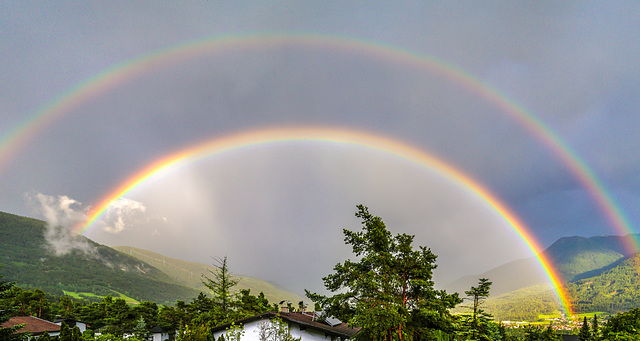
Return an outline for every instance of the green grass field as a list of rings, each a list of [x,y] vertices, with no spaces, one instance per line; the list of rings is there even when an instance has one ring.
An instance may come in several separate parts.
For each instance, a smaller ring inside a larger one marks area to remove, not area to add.
[[[105,297],[103,296],[102,296],[87,292],[79,292],[63,291],[65,295],[71,296],[72,297],[76,299],[83,299],[96,298],[101,299]],[[112,297],[117,298],[121,298],[125,300],[128,304],[139,304],[139,301],[138,301],[119,292],[112,290],[113,294]]]

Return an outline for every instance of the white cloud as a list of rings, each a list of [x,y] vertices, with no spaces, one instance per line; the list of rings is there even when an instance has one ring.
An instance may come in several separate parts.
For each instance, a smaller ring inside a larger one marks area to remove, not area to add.
[[[104,231],[112,233],[119,233],[140,223],[147,222],[149,219],[145,216],[146,208],[141,202],[126,198],[120,198],[110,204],[105,213],[101,219],[100,223]]]
[[[78,250],[91,255],[95,255],[96,251],[95,246],[91,245],[88,240],[79,236],[72,231],[72,227],[86,220],[87,216],[80,202],[63,195],[59,196],[51,196],[40,193],[35,194],[25,194],[27,200],[36,211],[43,216],[46,222],[46,229],[44,235],[48,247],[55,255],[59,256],[67,254],[74,250]]]

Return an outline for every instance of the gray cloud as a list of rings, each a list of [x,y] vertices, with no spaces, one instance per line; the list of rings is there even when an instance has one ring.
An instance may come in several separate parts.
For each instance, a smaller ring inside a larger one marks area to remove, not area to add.
[[[505,201],[546,245],[565,235],[619,234],[605,219],[590,194],[554,151],[495,104],[460,83],[420,69],[356,51],[330,47],[256,46],[172,62],[103,92],[70,110],[36,135],[0,172],[0,210],[29,215],[31,209],[19,200],[24,192],[66,194],[59,197],[31,197],[42,216],[63,227],[81,218],[88,206],[152,161],[195,142],[245,129],[290,124],[328,125],[380,132],[432,152],[479,180]],[[171,4],[151,2],[56,5],[10,2],[0,28],[5,33],[0,48],[0,90],[2,137],[79,84],[120,63],[187,41],[268,31],[334,35],[374,42],[449,61],[523,106],[561,137],[593,171],[636,227],[640,222],[638,176],[640,67],[636,60],[640,50],[639,3],[630,0],[611,3],[496,2],[492,3],[406,1],[378,4],[270,1],[247,4],[212,2]],[[367,204],[396,228],[415,232],[418,241],[439,251],[443,275],[452,268],[468,271],[524,255],[505,227],[485,216],[489,210],[429,178],[428,171],[406,174],[413,167],[385,156],[365,157],[363,151],[329,147],[300,149],[267,149],[202,162],[144,187],[87,232],[92,239],[109,245],[128,244],[168,252],[175,257],[208,262],[210,256],[228,255],[240,272],[275,278],[291,278],[287,271],[294,271],[297,288],[318,279],[349,252],[342,247],[340,229],[357,225],[352,216],[355,203]],[[456,244],[460,251],[492,242],[481,240],[483,230],[501,237],[509,252],[502,254],[487,250],[486,263],[462,264],[445,245]],[[271,267],[255,260],[257,255],[272,255]],[[300,265],[285,256],[286,252],[297,252]]]

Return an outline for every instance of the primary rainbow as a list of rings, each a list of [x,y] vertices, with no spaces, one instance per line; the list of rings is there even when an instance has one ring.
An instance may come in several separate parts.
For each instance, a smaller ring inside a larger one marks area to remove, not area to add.
[[[434,156],[412,146],[384,136],[352,130],[334,128],[306,127],[280,127],[246,131],[221,137],[216,137],[188,147],[159,159],[143,168],[110,192],[91,209],[85,222],[74,227],[75,232],[84,233],[102,216],[113,202],[139,188],[173,171],[184,167],[198,160],[256,145],[263,145],[281,142],[312,141],[360,146],[392,154],[429,169],[458,187],[481,203],[509,226],[535,255],[554,289],[567,315],[572,315],[571,303],[559,277],[549,260],[544,256],[538,243],[523,223],[512,211],[484,186],[464,173]]]
[[[80,83],[75,87],[64,93],[0,139],[0,171],[19,150],[41,131],[80,105],[139,75],[155,70],[169,64],[211,54],[247,49],[257,49],[291,45],[312,48],[340,49],[346,51],[380,58],[431,72],[461,85],[500,108],[503,112],[517,121],[556,154],[559,158],[589,192],[602,212],[614,229],[623,234],[635,233],[630,223],[603,184],[576,153],[546,125],[531,113],[496,89],[490,86],[456,66],[439,60],[431,56],[419,55],[403,49],[386,45],[340,37],[303,34],[271,33],[237,36],[228,36],[209,38],[171,47],[118,64]],[[626,248],[631,252],[640,251],[639,240],[632,240]]]

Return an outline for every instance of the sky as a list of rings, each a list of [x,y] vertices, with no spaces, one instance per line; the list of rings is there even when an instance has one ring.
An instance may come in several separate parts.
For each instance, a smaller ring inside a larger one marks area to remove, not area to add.
[[[70,227],[87,219],[89,210],[136,173],[163,157],[206,141],[282,127],[318,127],[351,131],[395,141],[430,155],[479,183],[517,216],[539,249],[534,251],[494,208],[436,167],[366,144],[332,142],[325,139],[258,143],[209,155],[164,173],[116,200],[84,235],[102,244],[136,246],[184,260],[211,263],[212,257],[228,256],[231,271],[274,281],[293,290],[322,290],[322,279],[335,264],[353,256],[343,241],[342,229],[360,230],[360,221],[354,217],[357,203],[366,205],[395,233],[416,234],[415,244],[427,246],[438,255],[436,281],[443,283],[531,255],[565,236],[620,235],[636,231],[640,221],[640,98],[640,20],[640,3],[633,1],[600,2],[420,1],[313,1],[63,2],[8,1],[0,14],[0,211],[44,219],[53,227],[46,235],[57,254],[88,245],[75,245]],[[197,53],[169,54],[187,46],[207,46]],[[71,105],[55,112],[51,108],[62,101]],[[143,64],[154,55],[156,64]]]

